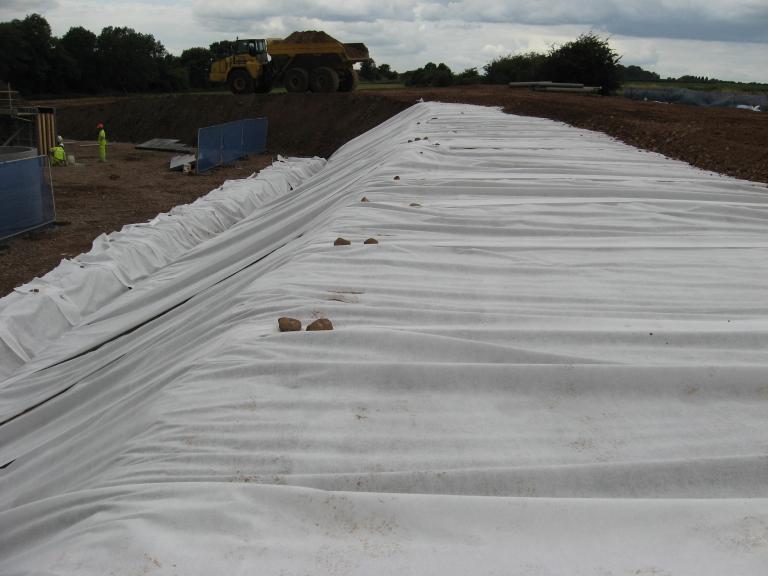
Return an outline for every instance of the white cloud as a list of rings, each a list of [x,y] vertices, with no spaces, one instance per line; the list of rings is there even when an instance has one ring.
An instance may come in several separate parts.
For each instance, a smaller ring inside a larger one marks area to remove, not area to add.
[[[42,9],[53,6],[57,6],[58,2],[54,0],[49,1],[45,0],[0,0],[0,15],[4,11],[14,11],[19,13],[20,15],[14,16],[14,18],[22,18],[28,14],[37,12]]]
[[[193,6],[199,20],[228,29],[227,22],[252,21],[276,17],[313,18],[325,21],[348,22],[375,22],[381,20],[408,22],[414,21],[524,24],[536,26],[549,25],[575,25],[598,28],[611,33],[648,37],[686,38],[690,39],[768,42],[768,4],[749,0],[629,0],[551,0],[545,3],[535,0],[454,0],[428,1],[386,0],[354,0],[334,3],[327,0],[296,0],[286,3],[270,1],[214,3],[207,0],[198,0]]]
[[[481,50],[481,53],[489,56],[493,57],[510,54],[514,51],[507,48],[502,44],[493,44],[495,45],[488,44],[484,45]]]
[[[612,42],[624,57],[622,61],[625,65],[636,64],[655,71],[663,77],[678,77],[686,74],[744,81],[768,81],[766,73],[766,44],[756,43],[708,42],[689,40],[657,40],[628,37],[615,37]]]

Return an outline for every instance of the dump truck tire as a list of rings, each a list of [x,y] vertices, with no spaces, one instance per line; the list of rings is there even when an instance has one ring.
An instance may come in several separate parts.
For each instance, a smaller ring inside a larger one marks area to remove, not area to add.
[[[288,92],[305,92],[309,86],[309,75],[305,69],[301,68],[291,68],[285,73],[284,82],[285,87]]]
[[[232,93],[237,94],[244,94],[253,92],[253,80],[249,74],[244,70],[240,69],[236,69],[230,73],[228,81],[229,87]]]
[[[336,92],[339,87],[339,76],[335,70],[327,67],[319,67],[312,70],[310,81],[310,87],[313,92]]]
[[[339,87],[339,92],[351,92],[356,90],[359,82],[357,71],[353,70],[349,70],[341,79]]]

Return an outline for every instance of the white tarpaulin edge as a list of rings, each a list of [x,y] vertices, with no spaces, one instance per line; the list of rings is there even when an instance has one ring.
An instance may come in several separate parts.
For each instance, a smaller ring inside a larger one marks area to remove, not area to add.
[[[764,575],[768,560],[768,188],[712,174],[564,124],[465,105],[425,103],[414,106],[341,148],[315,176],[150,275],[55,341],[0,386],[0,574],[403,574]],[[279,333],[280,316],[332,319],[334,331]],[[337,236],[352,244],[334,247]]]
[[[91,251],[71,259],[65,259],[53,270],[42,277],[21,286],[0,301],[0,379],[7,376],[42,350],[52,341],[107,303],[132,288],[135,284],[178,258],[193,247],[225,230],[274,198],[291,190],[323,167],[325,160],[318,158],[281,158],[272,165],[244,180],[227,181],[220,187],[190,204],[177,206],[145,223],[126,225],[120,231],[101,235],[95,239]]]

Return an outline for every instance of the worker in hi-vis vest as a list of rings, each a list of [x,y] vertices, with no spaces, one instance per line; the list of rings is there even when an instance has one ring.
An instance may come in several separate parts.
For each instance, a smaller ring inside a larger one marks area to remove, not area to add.
[[[99,158],[101,162],[106,162],[106,151],[107,143],[106,136],[103,123],[100,123],[97,126],[98,134]]]
[[[59,165],[66,165],[67,163],[66,153],[62,137],[59,135],[57,138],[57,145],[50,150],[52,157],[52,163],[54,166]]]

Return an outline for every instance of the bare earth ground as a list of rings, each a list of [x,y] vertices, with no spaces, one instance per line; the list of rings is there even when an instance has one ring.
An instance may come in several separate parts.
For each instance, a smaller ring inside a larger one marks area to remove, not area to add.
[[[411,105],[418,99],[500,106],[509,113],[556,119],[583,128],[604,132],[628,143],[705,169],[768,184],[768,114],[734,109],[703,108],[632,101],[623,98],[541,93],[513,90],[501,85],[426,89],[421,88],[336,94],[276,94],[245,96],[216,93],[73,99],[45,102],[58,108],[58,129],[65,139],[76,138],[93,142],[96,122],[105,122],[109,139],[124,142],[140,142],[154,137],[177,138],[192,145],[199,127],[241,118],[263,116],[269,119],[268,155],[253,158],[199,177],[168,172],[169,153],[136,151],[131,144],[110,144],[107,165],[96,163],[97,147],[69,145],[68,152],[84,165],[53,169],[58,226],[28,234],[6,242],[6,249],[0,248],[0,296],[55,267],[61,259],[90,249],[92,239],[102,233],[117,230],[125,224],[144,221],[179,204],[188,203],[220,185],[225,179],[242,178],[270,163],[274,154],[328,156],[343,144]]]
[[[267,155],[254,156],[230,166],[199,175],[190,175],[167,170],[172,153],[136,150],[133,144],[109,143],[107,163],[98,163],[98,146],[81,146],[78,142],[66,144],[67,152],[76,156],[77,165],[52,168],[57,225],[24,234],[4,242],[5,248],[0,250],[0,295],[5,295],[16,286],[52,269],[64,258],[69,258],[90,250],[93,239],[100,234],[118,230],[125,224],[145,221],[180,204],[189,203],[219,186],[227,179],[244,178],[270,164],[273,159]]]

